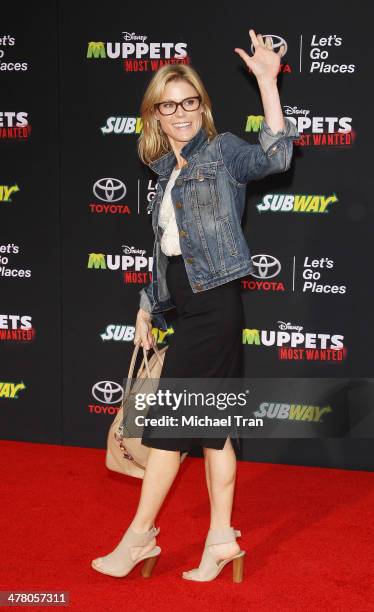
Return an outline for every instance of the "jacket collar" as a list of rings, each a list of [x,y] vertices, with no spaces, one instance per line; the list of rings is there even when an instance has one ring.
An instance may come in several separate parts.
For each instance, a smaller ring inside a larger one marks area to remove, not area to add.
[[[189,163],[199,152],[208,139],[207,131],[202,125],[197,133],[193,137],[193,138],[184,145],[180,151],[181,156]],[[153,171],[160,175],[170,174],[176,163],[176,157],[173,150],[170,151],[156,160],[148,164]]]

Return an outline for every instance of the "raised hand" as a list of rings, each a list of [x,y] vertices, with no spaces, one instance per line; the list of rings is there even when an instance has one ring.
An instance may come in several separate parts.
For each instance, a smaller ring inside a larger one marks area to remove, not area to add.
[[[237,52],[246,64],[249,70],[253,72],[258,80],[276,80],[279,70],[280,60],[285,51],[285,46],[281,45],[278,52],[273,51],[272,46],[272,39],[267,35],[265,42],[261,34],[256,35],[254,30],[250,28],[249,33],[254,49],[254,56],[249,56],[242,48],[235,48],[234,51]]]

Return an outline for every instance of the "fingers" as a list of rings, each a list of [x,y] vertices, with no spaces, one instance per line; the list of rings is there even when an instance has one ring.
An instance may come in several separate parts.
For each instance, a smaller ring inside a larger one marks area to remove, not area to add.
[[[265,46],[265,44],[263,38],[261,34],[256,35],[254,30],[250,28],[249,33],[250,37],[253,44],[254,49],[255,48],[258,46]]]
[[[271,36],[266,36],[265,41],[265,45],[268,49],[272,50],[273,46],[273,41]]]
[[[150,349],[152,345],[147,338],[143,339],[141,339],[136,342],[135,343],[135,339],[134,342],[135,345],[139,344],[142,349],[143,347],[147,350],[149,350]]]
[[[277,52],[277,53],[281,58],[284,55],[285,51],[285,45],[282,44]]]
[[[245,63],[250,64],[251,60],[251,58],[243,49],[239,48],[235,48],[234,51],[238,53]]]
[[[154,345],[153,341],[154,337],[152,333],[152,325],[151,321],[147,322],[142,321],[137,323],[134,336],[134,344],[149,349]]]
[[[264,37],[260,34],[256,35],[255,30],[251,29],[250,28],[249,33],[254,48],[256,49],[256,47],[260,46],[265,47],[270,50],[274,49],[273,48],[273,41],[271,36],[266,36],[264,41]],[[285,47],[282,44],[283,48]],[[283,50],[282,53],[283,55]]]
[[[252,29],[249,30],[249,35],[251,39],[254,48],[256,48],[260,44],[258,40],[254,30]]]

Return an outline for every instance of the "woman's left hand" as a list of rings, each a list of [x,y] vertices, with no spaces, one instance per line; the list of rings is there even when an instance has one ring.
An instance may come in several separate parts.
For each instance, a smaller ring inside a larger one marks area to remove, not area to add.
[[[264,40],[261,34],[256,35],[254,30],[250,28],[249,33],[254,49],[254,56],[249,56],[242,48],[236,48],[234,49],[241,57],[248,67],[255,75],[258,80],[276,80],[279,70],[281,57],[285,50],[285,46],[282,44],[278,52],[273,51],[272,46],[272,39],[268,36]]]

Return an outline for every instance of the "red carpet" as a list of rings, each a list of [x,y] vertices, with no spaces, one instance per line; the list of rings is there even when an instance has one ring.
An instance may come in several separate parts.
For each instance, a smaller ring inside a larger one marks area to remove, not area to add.
[[[151,579],[140,578],[140,565],[125,578],[118,579],[96,573],[90,566],[91,559],[109,552],[117,543],[131,520],[137,504],[141,481],[110,473],[104,465],[105,450],[1,441],[1,539],[0,590],[58,590],[71,592],[69,610],[106,612],[122,610],[132,612],[162,610],[266,611],[283,610],[373,611],[374,607],[374,473],[356,471],[238,462],[237,486],[232,525],[243,532],[238,541],[246,552],[244,583],[231,583],[231,563],[226,567],[215,581],[203,584],[183,581],[181,572],[198,564],[209,524],[208,503],[202,459],[187,457],[155,524],[162,528],[156,542],[163,548]],[[49,607],[34,606],[34,610],[45,610]]]

